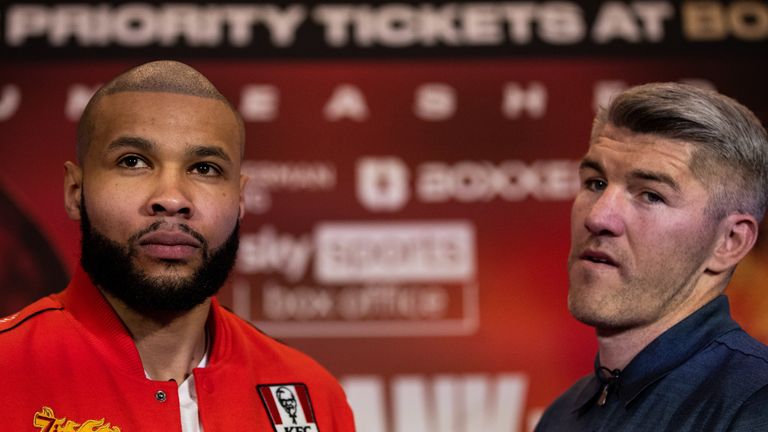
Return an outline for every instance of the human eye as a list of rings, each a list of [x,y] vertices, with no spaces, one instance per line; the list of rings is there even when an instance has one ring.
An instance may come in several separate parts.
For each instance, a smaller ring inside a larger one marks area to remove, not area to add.
[[[222,170],[217,165],[207,162],[200,162],[196,163],[190,167],[189,172],[198,175],[205,177],[217,177],[222,175]]]
[[[118,160],[117,165],[124,168],[133,169],[149,168],[149,164],[144,159],[139,156],[135,155],[127,155],[122,157]]]
[[[655,192],[651,191],[644,191],[640,193],[642,200],[650,204],[662,204],[667,203],[663,196]]]
[[[587,178],[584,182],[584,187],[589,190],[597,192],[605,190],[607,186],[607,181],[600,178]]]

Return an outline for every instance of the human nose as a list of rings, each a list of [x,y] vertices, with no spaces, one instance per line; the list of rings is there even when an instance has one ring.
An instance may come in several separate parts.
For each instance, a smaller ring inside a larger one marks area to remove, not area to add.
[[[624,233],[625,225],[625,203],[621,191],[617,188],[609,186],[599,194],[589,207],[584,221],[584,225],[589,232],[594,235],[609,236],[620,236]]]
[[[147,202],[147,213],[152,216],[181,216],[185,218],[190,218],[193,214],[194,208],[187,189],[186,180],[184,174],[162,173],[157,178],[153,192]]]

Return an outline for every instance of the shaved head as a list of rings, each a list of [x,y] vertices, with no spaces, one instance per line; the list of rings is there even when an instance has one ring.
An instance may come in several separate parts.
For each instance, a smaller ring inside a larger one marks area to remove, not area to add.
[[[98,108],[100,100],[109,95],[124,92],[140,92],[173,93],[218,100],[228,106],[236,119],[239,128],[240,144],[240,152],[242,157],[244,146],[244,127],[241,117],[231,104],[206,77],[193,68],[183,63],[172,61],[155,61],[137,66],[121,74],[103,86],[96,92],[87,105],[80,119],[77,130],[77,158],[81,164],[89,147],[92,133],[98,117]]]

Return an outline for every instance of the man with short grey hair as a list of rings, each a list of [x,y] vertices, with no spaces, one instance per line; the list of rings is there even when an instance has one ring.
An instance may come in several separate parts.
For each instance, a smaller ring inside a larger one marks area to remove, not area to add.
[[[765,129],[751,112],[737,102],[718,93],[686,85],[666,83],[637,86],[618,95],[595,119],[589,148],[580,165],[581,188],[573,203],[568,305],[573,317],[595,328],[599,345],[593,373],[581,379],[547,408],[536,431],[743,431],[768,430],[768,348],[749,336],[730,318],[728,301],[723,293],[738,263],[756,243],[759,225],[768,204],[768,140]]]

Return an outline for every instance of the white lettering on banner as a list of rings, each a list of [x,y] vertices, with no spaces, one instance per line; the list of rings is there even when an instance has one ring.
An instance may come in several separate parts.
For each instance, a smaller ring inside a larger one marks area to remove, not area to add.
[[[274,85],[258,85],[252,84],[244,87],[241,92],[241,101],[239,111],[245,121],[258,121],[262,122],[271,121],[277,118],[278,113],[279,95],[279,90]]]
[[[498,197],[507,201],[522,201],[530,196],[539,200],[567,200],[573,198],[579,187],[578,170],[578,162],[569,160],[549,160],[535,161],[530,164],[517,160],[508,160],[497,164],[479,161],[461,161],[454,164],[448,164],[440,162],[428,162],[420,165],[416,188],[418,198],[424,202],[445,202],[451,200],[468,203],[482,201],[489,201]]]
[[[345,118],[356,121],[363,121],[367,119],[368,115],[368,108],[363,93],[358,87],[348,84],[342,84],[335,88],[329,100],[324,108],[324,114],[327,121],[337,121]]]
[[[49,37],[49,41],[54,46],[60,46],[66,44],[69,39],[74,38],[80,45],[105,45],[109,29],[104,20],[92,19],[88,5],[74,5],[62,5],[51,18],[51,25]],[[103,11],[106,9],[102,7],[97,11]]]
[[[434,320],[443,319],[447,315],[450,302],[450,295],[445,287],[437,285],[413,286],[399,284],[397,285],[367,285],[360,288],[354,287],[345,287],[340,291],[338,301],[338,308],[341,318],[349,320],[360,320],[373,318],[380,319]]]
[[[415,184],[416,196],[422,203],[436,203],[454,201],[466,203],[485,202],[498,198],[508,201],[521,201],[531,197],[541,201],[569,200],[573,198],[579,187],[578,162],[569,160],[539,160],[528,163],[518,160],[507,160],[497,163],[486,161],[461,161],[451,164],[440,162],[426,162],[418,166]],[[402,209],[410,196],[409,173],[408,168],[402,160],[394,157],[362,158],[357,162],[357,200],[367,209],[374,212],[390,212]]]
[[[245,160],[242,165],[242,173],[249,177],[249,181],[246,186],[245,193],[246,212],[261,214],[267,212],[272,206],[271,192],[281,191],[298,192],[313,192],[332,191],[336,186],[336,169],[333,164],[321,162],[278,162]]]
[[[294,4],[287,7],[283,10],[277,7],[270,5],[265,5],[263,10],[264,18],[264,23],[270,34],[272,43],[276,46],[281,47],[286,47],[292,45],[294,41],[296,30],[301,23],[306,19],[307,13],[304,6]]]
[[[260,287],[262,306],[256,326],[275,337],[415,337],[438,336],[464,336],[474,334],[479,324],[478,288],[476,284],[456,285],[349,285],[340,287],[313,285],[286,286],[274,281],[268,281]],[[232,308],[243,318],[251,318],[251,286],[249,281],[243,278],[236,278],[233,288],[235,292],[234,298],[243,303],[235,303]],[[449,309],[459,309],[452,313]]]
[[[506,373],[495,375],[478,374],[460,375],[438,375],[430,378],[420,375],[398,375],[393,378],[390,384],[392,423],[387,423],[384,381],[377,376],[342,376],[341,381],[354,412],[357,429],[373,432],[425,432],[429,431],[452,432],[522,432],[525,421],[525,408],[528,379],[526,375],[519,373]]]
[[[131,47],[136,47],[151,44],[154,40],[159,39],[159,29],[158,16],[153,12],[153,8],[149,5],[135,4],[128,4],[116,12],[113,23],[114,29],[114,38],[123,45]]]
[[[501,110],[505,117],[512,119],[516,119],[520,118],[523,111],[527,112],[530,117],[536,119],[541,118],[546,114],[547,102],[547,88],[541,82],[533,81],[525,89],[520,83],[510,82],[505,84],[503,93],[502,106]]]
[[[5,42],[11,46],[17,46],[21,45],[30,37],[36,37],[45,35],[48,30],[48,8],[41,5],[14,5],[7,10],[7,14],[5,28]]]
[[[457,98],[455,90],[449,85],[438,83],[428,83],[420,86],[416,89],[413,112],[420,119],[427,121],[440,121],[449,119],[454,115],[457,109]]]
[[[645,39],[650,42],[658,43],[663,41],[664,37],[664,21],[672,18],[675,13],[673,6],[669,2],[655,1],[634,2],[632,7],[638,18],[641,22],[645,35]]]
[[[636,43],[644,41],[655,42],[662,41],[664,28],[663,22],[673,16],[674,10],[670,3],[651,1],[649,2],[633,2],[631,6],[621,2],[606,2],[600,9],[592,30],[592,39],[598,43],[607,43],[618,39],[628,42]]]
[[[22,99],[20,87],[13,84],[7,84],[2,87],[2,91],[0,94],[0,121],[5,121],[13,117],[18,110]]]
[[[475,259],[474,227],[468,222],[391,223],[320,223],[315,230],[315,243],[317,250],[315,265],[315,279],[323,283],[345,283],[371,281],[421,282],[428,281],[463,281],[473,278],[475,274]]]
[[[725,40],[731,37],[747,41],[755,41],[768,39],[768,5],[759,1],[740,1],[725,5],[715,1],[688,1],[683,3],[681,11],[682,17],[683,33],[687,39],[694,41],[716,41]]]
[[[98,89],[101,85],[92,86],[88,86],[80,84],[74,84],[69,87],[65,109],[65,116],[71,121],[77,121],[80,117],[92,96]]]
[[[300,320],[319,320],[329,318],[334,314],[335,308],[334,297],[330,290],[321,289],[305,286],[284,287],[275,283],[266,283],[262,289],[264,318],[272,320],[285,320],[289,319]]]
[[[358,160],[356,164],[356,194],[359,202],[370,211],[379,212],[393,212],[401,209],[407,202],[410,196],[408,168],[401,159],[394,157],[367,157]]]
[[[288,234],[278,235],[273,225],[262,226],[258,233],[246,233],[241,235],[237,263],[237,271],[243,274],[267,273],[281,273],[288,281],[299,281],[307,271],[312,253],[312,244],[308,235],[294,237]]]
[[[488,2],[484,4],[469,4],[465,6],[464,13],[464,32],[465,40],[469,41],[473,45],[497,45],[503,43],[504,39],[504,34],[503,27],[499,25],[499,21],[496,7]]]
[[[301,285],[288,287],[273,281],[269,281],[262,287],[263,317],[275,321],[316,321],[315,325],[323,325],[323,321],[331,319],[341,320],[350,324],[356,321],[365,320],[434,320],[443,318],[447,315],[450,295],[443,286],[373,285],[334,287]]]
[[[600,10],[597,16],[596,23],[593,28],[592,39],[599,43],[604,43],[619,39],[630,42],[637,42],[641,40],[640,29],[638,24],[629,6],[619,2],[607,2]]]
[[[386,417],[387,410],[385,398],[385,383],[382,377],[374,376],[347,376],[340,379],[350,405],[354,413],[356,429],[360,431],[371,432],[388,432]]]
[[[476,331],[478,323],[478,289],[476,281],[474,227],[467,221],[371,223],[320,223],[311,235],[278,234],[273,226],[264,226],[256,233],[242,234],[233,287],[233,309],[243,317],[251,318],[251,288],[258,288],[261,302],[259,327],[277,336],[328,337],[466,335]],[[272,275],[253,287],[250,278],[244,276],[257,274]],[[314,252],[314,278],[308,278],[308,267]]]
[[[477,46],[500,45],[508,41],[517,44],[529,43],[534,33],[544,42],[560,45],[580,43],[586,35],[586,25],[581,8],[576,4],[568,2],[546,2],[542,4],[520,3],[498,3],[429,5],[385,4],[378,7],[367,5],[320,5],[312,12],[313,19],[324,27],[326,44],[333,47],[342,47],[352,45],[364,47],[378,45],[388,47],[401,47],[417,45],[432,46],[439,43],[451,46]]]
[[[363,22],[362,28],[373,30],[368,35],[376,37],[367,38],[360,41],[362,46],[369,46],[377,42],[383,45],[393,47],[399,47],[411,45],[415,42],[414,34],[410,25],[408,25],[412,20],[413,8],[407,5],[399,4],[388,4],[380,7],[375,14],[369,14],[367,22]],[[362,9],[367,12],[368,10]]]
[[[314,24],[319,24],[324,43],[331,47],[357,46],[398,48],[416,46],[484,46],[521,45],[539,42],[554,45],[572,45],[584,42],[588,34],[593,43],[604,44],[618,40],[630,43],[663,43],[665,39],[665,23],[674,17],[676,10],[671,1],[610,1],[601,3],[591,29],[580,5],[571,1],[511,2],[423,4],[389,3],[379,4],[321,4],[311,7],[299,4],[160,4],[135,2],[123,4],[15,4],[8,7],[5,17],[5,43],[12,47],[22,47],[32,39],[44,39],[55,48],[73,43],[83,47],[113,45],[136,47],[152,45],[169,46],[182,42],[193,47],[209,47],[229,44],[235,47],[245,47],[254,44],[254,35],[265,33],[271,45],[280,49],[295,45],[299,28],[311,18]],[[719,41],[731,38],[746,41],[760,41],[768,38],[768,5],[759,1],[739,1],[726,4],[719,1],[686,1],[681,4],[681,23],[683,36],[690,41]]]
[[[540,37],[544,42],[556,45],[565,45],[578,43],[584,39],[587,31],[581,8],[575,4],[567,2],[552,2],[543,4],[537,14]]]
[[[23,46],[30,38],[45,37],[52,46],[62,46],[73,40],[81,46],[105,46],[113,43],[130,47],[154,44],[169,46],[184,40],[189,46],[220,46],[226,38],[233,46],[246,46],[252,42],[254,26],[263,26],[269,35],[270,41],[275,47],[284,47],[294,44],[297,27],[307,19],[306,6],[296,4],[283,7],[275,5],[209,5],[177,4],[155,5],[147,3],[130,3],[121,5],[102,5],[66,4],[50,6],[36,5],[12,5],[7,12],[5,39],[9,46]]]
[[[530,2],[523,2],[521,3],[506,3],[503,8],[502,11],[508,23],[509,33],[510,40],[517,44],[523,45],[531,42],[532,38],[532,27],[530,24],[534,20],[537,9],[536,5]]]

